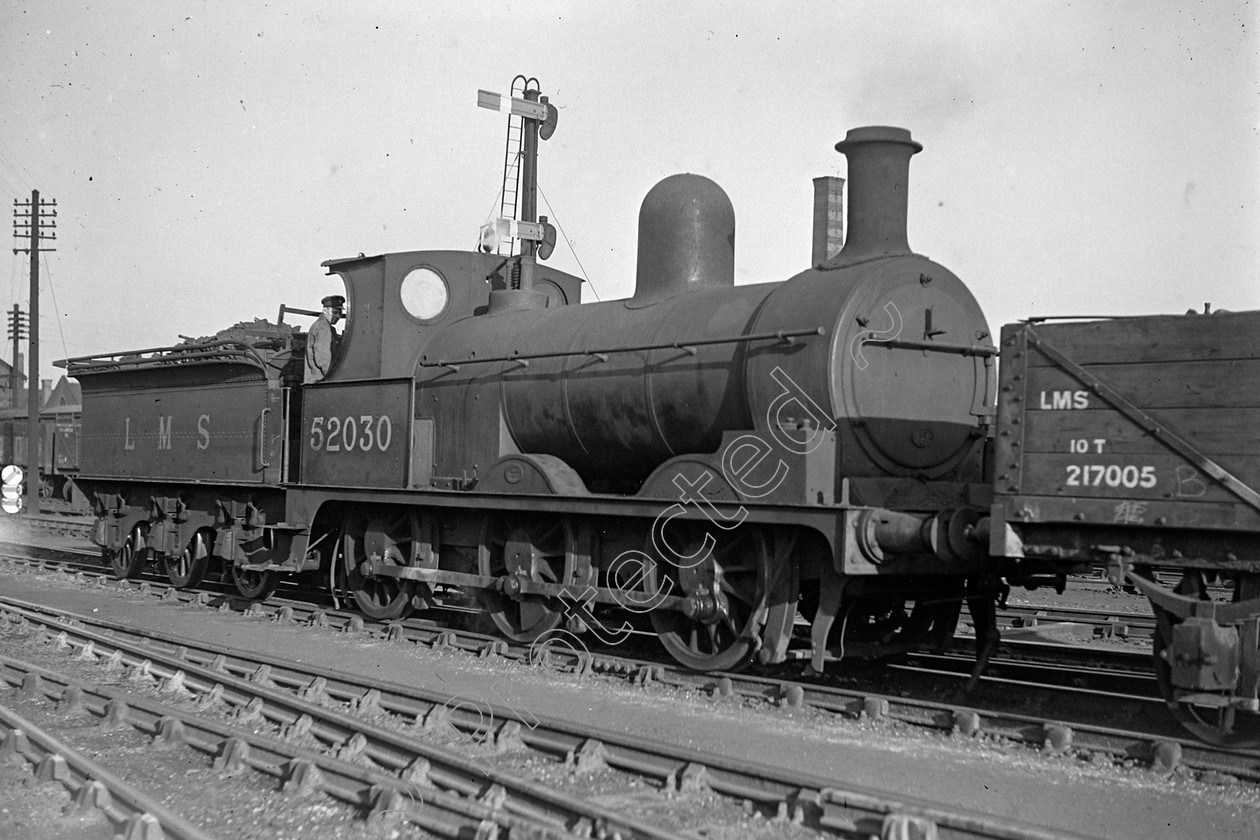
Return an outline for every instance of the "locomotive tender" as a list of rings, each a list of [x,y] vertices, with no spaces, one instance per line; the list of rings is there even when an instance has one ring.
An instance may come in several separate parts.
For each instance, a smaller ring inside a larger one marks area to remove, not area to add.
[[[954,273],[909,249],[906,227],[909,160],[921,147],[903,128],[854,128],[836,148],[848,157],[849,234],[842,251],[785,280],[734,286],[734,211],[720,187],[699,175],[672,175],[651,190],[641,206],[635,294],[627,300],[583,304],[581,279],[539,263],[549,250],[527,239],[519,255],[445,250],[361,256],[323,263],[345,282],[349,321],[333,371],[319,383],[301,383],[305,334],[283,323],[256,322],[180,346],[66,360],[83,393],[82,486],[95,501],[97,542],[117,576],[131,576],[156,558],[176,585],[195,586],[214,565],[248,598],[267,597],[283,575],[300,575],[353,599],[372,618],[391,621],[417,609],[476,604],[509,639],[530,642],[644,615],[670,655],[693,669],[718,670],[804,657],[817,672],[830,660],[936,646],[949,639],[965,602],[976,628],[979,672],[996,642],[994,606],[1009,584],[1062,586],[1067,574],[1100,562],[1150,597],[1160,618],[1155,662],[1169,705],[1198,735],[1231,744],[1252,740],[1260,670],[1257,511],[1253,398],[1199,405],[1203,381],[1257,369],[1256,314],[1007,327],[1002,337],[1001,392],[995,386],[996,347],[977,302]],[[533,223],[533,160],[540,125],[554,131],[554,109],[524,117],[524,222]],[[1232,583],[1234,604],[1217,605],[1205,595],[1212,575]],[[1174,593],[1157,580],[1159,567],[1184,575]],[[1140,385],[1175,368],[1164,390]]]

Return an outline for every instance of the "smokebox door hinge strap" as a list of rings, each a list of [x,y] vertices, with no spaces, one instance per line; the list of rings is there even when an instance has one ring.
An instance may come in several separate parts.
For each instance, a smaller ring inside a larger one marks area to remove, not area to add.
[[[1112,388],[1069,358],[1042,338],[1029,326],[1026,331],[1029,346],[1037,350],[1056,365],[1093,391],[1162,444],[1184,458],[1207,475],[1214,479],[1248,505],[1260,511],[1260,494],[1182,438],[1170,427],[1155,420]]]

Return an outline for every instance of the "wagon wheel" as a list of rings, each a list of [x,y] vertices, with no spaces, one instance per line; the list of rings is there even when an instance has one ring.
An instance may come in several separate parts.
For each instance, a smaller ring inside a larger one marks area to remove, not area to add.
[[[961,611],[961,597],[937,601],[915,600],[912,607],[909,600],[891,597],[870,599],[860,597],[843,605],[844,623],[843,642],[849,647],[848,655],[857,658],[877,658],[913,649],[939,652],[951,639]]]
[[[275,591],[279,583],[279,574],[275,571],[269,570],[261,571],[244,569],[234,564],[231,570],[232,581],[238,592],[245,598],[251,600],[264,600]]]
[[[654,610],[649,617],[664,647],[681,664],[699,671],[739,670],[749,664],[758,651],[760,625],[765,621],[764,594],[767,567],[771,556],[770,542],[762,529],[745,527],[727,531],[694,520],[667,523],[663,530],[667,546],[655,546],[650,539],[646,552],[655,562],[644,577],[647,592],[687,598],[687,611]]]
[[[167,556],[162,560],[167,575],[172,584],[178,588],[189,588],[197,586],[203,578],[208,567],[214,535],[210,529],[204,527],[194,534],[179,556]]]
[[[1260,715],[1240,711],[1232,707],[1218,707],[1192,703],[1179,699],[1172,678],[1172,667],[1169,661],[1171,644],[1177,617],[1152,603],[1157,622],[1153,642],[1154,668],[1160,691],[1172,713],[1185,728],[1200,739],[1213,744],[1233,748],[1254,748],[1260,745]],[[1186,570],[1175,591],[1179,594],[1204,600],[1210,599],[1202,573],[1195,570]],[[1237,602],[1257,597],[1260,581],[1253,575],[1240,574],[1236,579],[1233,600]]]
[[[577,550],[577,530],[572,520],[566,517],[531,516],[522,514],[489,514],[483,522],[478,553],[478,574],[498,578],[498,589],[485,591],[484,597],[492,619],[503,635],[516,642],[529,643],[558,626],[564,618],[563,607],[558,600],[535,595],[518,594],[521,582],[532,582],[568,585],[573,582]]]
[[[939,601],[916,601],[906,623],[904,634],[907,643],[933,653],[942,653],[953,639],[962,608],[962,598]]]
[[[104,555],[116,580],[136,577],[142,570],[148,558],[147,536],[149,531],[149,523],[142,522],[136,524],[128,535],[122,547],[115,551],[106,550]]]
[[[368,513],[351,510],[344,519],[342,552],[346,568],[346,581],[360,610],[366,615],[381,622],[405,618],[412,610],[416,584],[412,581],[385,576],[366,576],[360,573],[359,565],[370,558],[393,566],[406,566],[410,564],[413,531],[410,513]]]

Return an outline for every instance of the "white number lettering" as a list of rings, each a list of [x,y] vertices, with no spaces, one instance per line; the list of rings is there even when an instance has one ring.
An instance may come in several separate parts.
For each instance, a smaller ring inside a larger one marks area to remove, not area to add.
[[[313,450],[318,451],[323,448],[325,439],[323,426],[325,417],[320,416],[313,417],[311,432],[310,445]]]
[[[1076,487],[1087,486],[1098,487],[1105,486],[1115,488],[1123,487],[1131,489],[1140,487],[1147,489],[1153,488],[1159,483],[1154,466],[1080,464],[1071,464],[1066,466],[1066,486]],[[1078,443],[1085,443],[1085,441],[1071,441],[1074,451]]]
[[[342,437],[342,441],[346,451],[351,451],[354,449],[356,440],[358,433],[357,423],[353,417],[347,417],[344,421]]]
[[[367,453],[375,449],[385,453],[392,443],[392,421],[388,415],[379,416],[366,414],[356,418],[352,416],[343,418],[318,416],[313,418],[310,434],[310,447],[316,451],[338,452],[343,451],[350,452],[356,449]],[[203,431],[207,438],[209,433]]]
[[[382,415],[377,422],[377,441],[378,448],[383,452],[388,449],[392,440],[392,421],[388,415]]]
[[[327,424],[328,436],[326,451],[330,452],[341,451],[340,444],[338,440],[338,436],[341,431],[342,419],[335,417],[330,417]]]

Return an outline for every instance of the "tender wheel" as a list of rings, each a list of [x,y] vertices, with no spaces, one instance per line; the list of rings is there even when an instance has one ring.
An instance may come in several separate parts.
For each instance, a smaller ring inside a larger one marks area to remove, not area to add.
[[[576,526],[569,518],[507,514],[491,514],[483,522],[478,557],[479,574],[500,578],[498,591],[487,591],[484,596],[492,619],[504,636],[521,643],[529,643],[558,626],[564,618],[563,606],[554,599],[520,593],[520,584],[526,582],[572,584],[577,552]]]
[[[413,536],[412,516],[407,513],[368,516],[358,512],[350,512],[346,517],[343,527],[343,555],[346,566],[346,581],[360,610],[366,615],[379,621],[388,621],[402,618],[411,613],[416,586],[415,582],[386,576],[367,577],[359,573],[359,565],[370,558],[395,566],[409,566]]]
[[[148,559],[147,537],[149,530],[149,523],[143,522],[135,525],[119,550],[105,552],[105,558],[108,562],[114,577],[119,580],[138,576]]]
[[[207,569],[211,552],[210,547],[213,542],[213,533],[207,529],[200,529],[190,540],[178,557],[169,556],[164,559],[164,567],[169,580],[178,588],[189,588],[197,586],[203,579]]]
[[[1185,701],[1173,681],[1171,658],[1173,633],[1178,619],[1162,608],[1152,605],[1157,622],[1153,643],[1154,670],[1161,693],[1172,713],[1187,730],[1206,742],[1232,748],[1254,748],[1260,745],[1260,715],[1239,710],[1230,706],[1217,706]],[[1202,573],[1187,569],[1175,590],[1179,594],[1204,600],[1210,599]],[[1260,597],[1260,576],[1240,574],[1234,582],[1233,603]],[[1212,694],[1205,692],[1202,696],[1206,699]]]
[[[274,571],[262,571],[244,570],[240,567],[234,565],[231,572],[233,583],[237,590],[244,598],[252,600],[263,600],[270,596],[276,589],[279,583],[279,574]]]
[[[770,556],[769,541],[762,530],[746,526],[728,531],[696,521],[681,521],[668,523],[663,529],[665,545],[655,547],[650,539],[646,552],[656,563],[646,572],[644,586],[649,593],[683,597],[689,601],[686,611],[654,610],[650,619],[664,647],[681,664],[699,671],[739,670],[749,664],[758,651],[760,624],[765,618],[762,602],[766,569]]]

